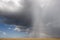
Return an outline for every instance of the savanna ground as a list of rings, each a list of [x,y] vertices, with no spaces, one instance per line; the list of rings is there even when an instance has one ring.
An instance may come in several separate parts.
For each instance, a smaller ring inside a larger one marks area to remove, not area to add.
[[[60,38],[0,38],[0,40],[60,40]]]

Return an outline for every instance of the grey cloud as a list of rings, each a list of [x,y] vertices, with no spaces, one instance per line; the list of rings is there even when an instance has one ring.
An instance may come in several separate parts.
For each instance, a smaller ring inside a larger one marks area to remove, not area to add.
[[[44,27],[46,27],[46,32],[52,37],[60,37],[60,1],[59,3],[60,0],[54,0],[56,1],[52,1],[55,2],[53,6],[49,7],[47,11],[46,12],[45,11],[46,15],[44,18],[44,23],[45,25],[49,23],[52,23],[49,25]]]

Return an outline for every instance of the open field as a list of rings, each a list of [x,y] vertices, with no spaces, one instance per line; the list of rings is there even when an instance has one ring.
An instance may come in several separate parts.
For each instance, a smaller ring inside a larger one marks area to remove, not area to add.
[[[60,40],[60,38],[0,38],[0,40]]]

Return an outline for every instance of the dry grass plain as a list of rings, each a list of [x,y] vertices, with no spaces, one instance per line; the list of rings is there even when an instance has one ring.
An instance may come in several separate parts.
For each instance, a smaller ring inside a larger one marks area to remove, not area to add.
[[[60,38],[0,38],[0,40],[60,40]]]

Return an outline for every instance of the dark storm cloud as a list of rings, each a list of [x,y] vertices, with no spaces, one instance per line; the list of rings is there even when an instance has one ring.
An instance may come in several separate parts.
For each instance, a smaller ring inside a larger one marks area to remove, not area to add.
[[[6,17],[6,20],[3,21],[8,24],[9,24],[13,25],[12,24],[16,25],[25,26],[25,28],[29,28],[32,24],[32,18],[30,18],[30,14],[28,17],[28,15],[24,15],[24,14],[18,17],[18,18]]]

